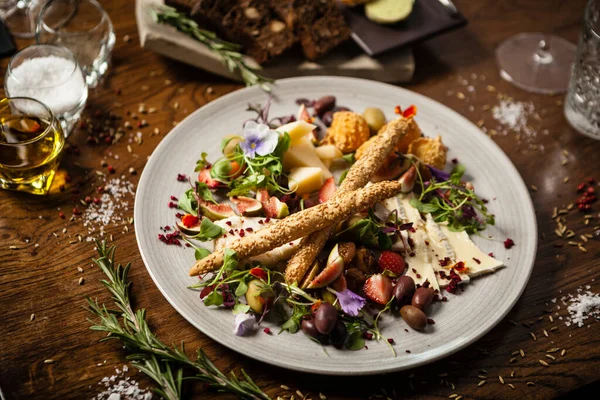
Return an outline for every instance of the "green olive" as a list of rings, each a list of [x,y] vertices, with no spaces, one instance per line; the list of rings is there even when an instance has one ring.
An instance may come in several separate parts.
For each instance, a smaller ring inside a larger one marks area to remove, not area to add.
[[[385,116],[382,110],[378,108],[370,107],[364,110],[363,115],[372,133],[373,134],[377,133],[381,127],[385,125],[387,121]]]

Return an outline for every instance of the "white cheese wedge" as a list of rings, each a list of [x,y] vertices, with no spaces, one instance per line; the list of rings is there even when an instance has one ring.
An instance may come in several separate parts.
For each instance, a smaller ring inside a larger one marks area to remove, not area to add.
[[[314,146],[310,140],[306,137],[299,139],[297,144],[291,146],[285,153],[283,159],[283,166],[285,170],[291,170],[292,168],[305,167],[313,167],[318,168],[321,170],[324,180],[333,176],[331,172],[318,156]]]
[[[227,248],[232,242],[240,238],[239,232],[241,228],[245,231],[244,235],[250,234],[275,223],[277,219],[270,219],[269,222],[265,222],[265,218],[253,217],[243,217],[235,216],[226,219],[215,221],[215,224],[225,229],[226,233],[222,236],[214,241],[215,250]],[[263,254],[241,261],[249,262],[256,261],[266,266],[271,267],[276,265],[281,261],[289,259],[297,249],[301,239],[297,239],[290,244],[286,244]],[[250,232],[245,229],[252,228]],[[262,220],[262,224],[258,222]],[[229,233],[233,230],[233,234]]]
[[[289,173],[288,178],[288,188],[294,191],[299,195],[311,193],[319,190],[323,186],[324,182],[323,176],[320,169],[315,167],[300,167],[296,168],[292,168]]]
[[[315,150],[318,157],[324,162],[327,160],[331,161],[335,159],[341,158],[344,154],[334,145],[321,145],[323,146],[316,147]]]
[[[456,256],[456,260],[464,262],[467,268],[467,273],[470,278],[493,272],[504,265],[501,261],[495,259],[478,248],[465,231],[457,232],[450,231],[445,225],[440,225],[441,229],[448,239]]]
[[[439,272],[442,271],[448,276],[451,268],[457,261],[456,255],[450,243],[448,238],[439,225],[434,220],[431,214],[426,214],[426,221],[425,225],[429,238],[429,250],[431,255],[433,268],[437,272],[436,276],[440,287],[445,287],[451,282],[447,279],[440,278],[445,275]],[[461,279],[461,283],[467,283],[470,279],[469,275],[459,271],[455,271]]]
[[[298,143],[302,139],[304,138],[315,129],[318,127],[303,120],[299,120],[283,125],[275,130],[279,133],[287,132],[290,137],[290,142],[292,146]]]

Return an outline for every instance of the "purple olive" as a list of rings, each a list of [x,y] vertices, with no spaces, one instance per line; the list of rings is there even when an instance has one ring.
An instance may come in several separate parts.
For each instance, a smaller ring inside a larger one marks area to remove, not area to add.
[[[332,111],[328,111],[324,113],[321,118],[322,122],[328,127],[330,127],[332,122],[333,117],[333,113]]]
[[[412,306],[416,307],[423,310],[432,303],[435,293],[433,289],[424,287],[420,287],[415,290],[412,300]]]
[[[423,330],[427,323],[427,318],[425,313],[420,309],[416,307],[410,305],[406,305],[401,308],[400,313],[402,317],[409,326],[414,329],[419,330]]]
[[[315,325],[315,321],[312,317],[308,319],[304,319],[302,320],[300,325],[302,332],[309,336],[318,340],[321,340],[323,336],[317,329]]]
[[[347,330],[345,324],[341,321],[337,320],[335,324],[333,329],[329,334],[329,338],[330,342],[333,346],[337,348],[341,348],[344,344],[346,340],[347,336]]]
[[[393,293],[395,297],[396,304],[400,306],[410,303],[412,299],[415,292],[415,283],[413,279],[409,276],[404,275],[398,278]]]
[[[336,98],[333,96],[323,96],[314,102],[314,111],[318,116],[322,116],[325,112],[331,110],[335,107],[336,103]]]
[[[314,318],[316,328],[320,333],[325,334],[329,334],[333,329],[337,320],[337,311],[334,306],[328,303],[324,302],[319,307],[315,313]]]
[[[350,111],[352,110],[347,107],[343,106],[337,106],[333,108],[333,113],[340,111]]]

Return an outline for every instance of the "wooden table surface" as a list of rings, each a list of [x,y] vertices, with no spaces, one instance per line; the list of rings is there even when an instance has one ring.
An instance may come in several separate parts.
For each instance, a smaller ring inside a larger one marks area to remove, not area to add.
[[[507,318],[475,344],[443,360],[421,368],[385,376],[342,378],[316,376],[279,369],[247,358],[206,338],[174,311],[155,286],[141,261],[133,230],[109,226],[106,231],[118,248],[118,260],[132,262],[133,297],[137,306],[147,308],[149,321],[166,344],[185,340],[188,349],[202,347],[223,371],[245,369],[271,397],[293,394],[280,388],[282,384],[318,399],[319,391],[329,398],[364,398],[385,392],[390,398],[446,398],[454,393],[469,398],[553,398],[595,383],[600,375],[600,323],[590,320],[589,327],[568,327],[548,310],[565,314],[565,307],[558,311],[551,300],[576,291],[580,286],[591,285],[591,291],[599,292],[600,236],[592,228],[598,225],[600,204],[596,203],[590,225],[584,225],[583,214],[573,210],[564,215],[568,228],[578,233],[572,239],[558,238],[554,233],[558,223],[552,217],[554,207],[562,208],[576,200],[578,183],[588,177],[600,178],[600,142],[581,136],[568,126],[562,114],[562,96],[550,97],[525,93],[499,78],[493,50],[506,37],[524,31],[552,32],[576,43],[582,24],[584,1],[455,0],[470,22],[468,27],[424,43],[415,49],[417,71],[413,82],[403,86],[439,101],[483,126],[516,165],[528,185],[538,187],[531,190],[539,228],[539,246],[534,271],[525,292]],[[43,197],[0,191],[0,310],[3,320],[0,326],[0,386],[7,399],[92,398],[105,388],[98,383],[126,363],[126,354],[118,343],[98,343],[103,335],[89,330],[88,313],[83,307],[85,295],[109,300],[100,283],[101,273],[89,260],[95,255],[92,243],[78,240],[76,234],[88,235],[80,217],[70,220],[73,208],[84,209],[79,200],[94,195],[102,180],[95,171],[106,171],[100,161],[104,158],[121,174],[136,184],[147,158],[175,123],[199,107],[242,86],[142,50],[139,46],[132,1],[102,0],[114,23],[117,38],[111,74],[104,87],[91,91],[86,114],[98,126],[110,112],[120,118],[110,122],[116,127],[134,118],[126,112],[137,113],[140,102],[158,111],[143,116],[150,126],[128,132],[142,131],[143,142],[89,145],[87,129],[78,129],[67,139],[71,147],[61,163],[72,179],[66,190]],[[538,135],[501,134],[489,110],[502,95],[533,104],[540,118],[530,118],[531,129]],[[221,397],[196,385],[188,393],[190,397]],[[568,240],[583,243],[580,234],[594,234],[585,244],[586,252],[567,244]],[[145,388],[152,383],[132,368],[127,372]],[[556,361],[545,356],[547,350],[554,348],[566,349],[566,354],[554,353]],[[489,377],[486,384],[478,387],[483,368]],[[132,197],[129,209],[122,212],[126,219],[133,215]],[[8,62],[2,59],[2,77]],[[542,366],[538,360],[546,360],[550,366]],[[58,207],[67,215],[61,220]],[[517,354],[522,348],[525,358]]]

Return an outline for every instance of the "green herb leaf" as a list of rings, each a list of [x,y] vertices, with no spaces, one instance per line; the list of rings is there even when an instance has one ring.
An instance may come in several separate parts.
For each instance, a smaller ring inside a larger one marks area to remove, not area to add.
[[[355,153],[349,153],[344,155],[343,154],[342,159],[345,161],[349,164],[351,165],[354,164],[355,160]]]
[[[410,201],[410,205],[411,205],[424,214],[431,213],[435,213],[438,209],[439,208],[436,204],[424,203],[420,201],[420,200],[416,198],[412,198]]]
[[[365,340],[363,334],[363,332],[359,330],[355,330],[349,334],[348,340],[346,344],[346,348],[349,350],[355,350],[353,351],[365,349],[364,348],[365,344]]]
[[[222,305],[224,300],[223,296],[219,291],[215,289],[208,295],[204,298],[204,304],[207,306],[212,306],[210,305],[218,306]]]
[[[304,316],[309,314],[308,308],[304,306],[294,305],[293,313],[292,314],[287,321],[284,322],[281,326],[281,331],[287,331],[292,334],[297,332],[299,330],[301,321]]]
[[[196,182],[196,192],[200,198],[204,199],[203,200],[211,202],[215,204],[218,204],[214,198],[212,193],[207,184],[203,182]]]
[[[181,196],[178,201],[177,207],[185,212],[196,216],[198,215],[197,208],[198,206],[193,193],[194,189],[190,189],[185,192],[184,196]]]
[[[199,159],[196,163],[195,172],[198,172],[205,168],[206,166],[210,164],[207,160],[206,158],[208,153],[204,152],[202,153],[201,154],[201,159]]]
[[[250,309],[250,306],[246,304],[238,303],[233,307],[232,311],[234,315],[239,314],[243,314],[247,313]]]
[[[198,234],[192,237],[195,239],[202,241],[208,241],[213,240],[219,237],[225,233],[225,230],[219,226],[215,224],[208,218],[203,218],[200,226],[200,230]]]
[[[237,287],[235,291],[235,296],[238,297],[245,295],[248,289],[248,286],[243,280],[239,282]]]
[[[208,250],[204,248],[199,248],[199,247],[195,249],[195,258],[196,260],[200,260],[206,257],[212,253]]]
[[[212,167],[210,172],[211,178],[224,182],[228,181],[231,177],[231,162],[225,158],[221,158],[215,162],[215,163]]]
[[[238,265],[238,262],[236,258],[238,254],[234,251],[230,249],[226,248],[224,251],[223,268],[226,271],[232,271],[236,269]]]
[[[341,185],[344,180],[346,177],[349,171],[349,169],[345,170],[344,170],[340,176],[338,183],[338,185]]]
[[[461,184],[461,180],[466,170],[466,169],[463,165],[459,164],[457,164],[453,169],[450,176],[450,181],[455,185],[459,185]]]
[[[286,151],[289,149],[291,141],[290,135],[286,132],[284,132],[284,133],[280,135],[278,143],[275,149],[272,154],[276,157],[281,159]]]

